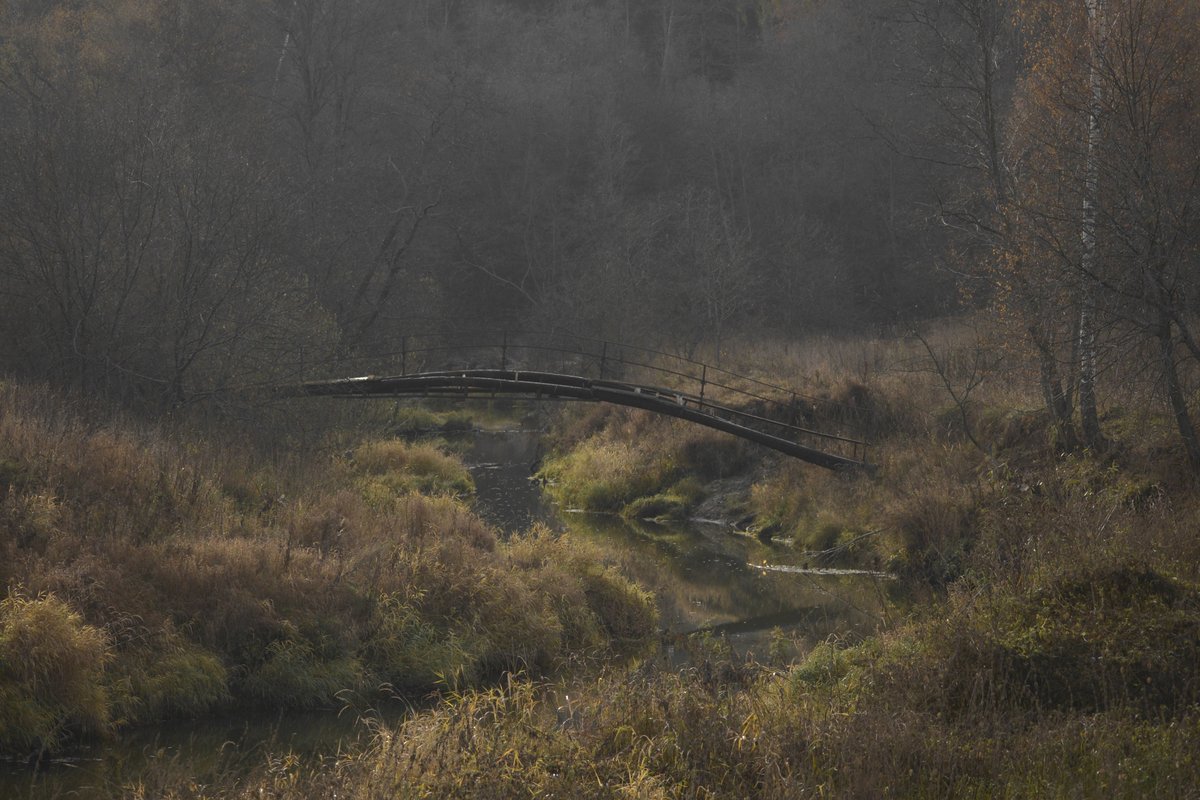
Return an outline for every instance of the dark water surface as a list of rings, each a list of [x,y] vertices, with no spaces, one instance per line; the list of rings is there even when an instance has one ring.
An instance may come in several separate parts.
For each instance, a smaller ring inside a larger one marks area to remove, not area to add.
[[[697,521],[665,526],[560,509],[547,502],[531,476],[541,456],[540,436],[535,430],[475,433],[460,442],[477,487],[477,509],[483,518],[508,535],[541,524],[594,544],[608,559],[657,595],[669,659],[681,635],[704,630],[727,640],[736,652],[766,658],[772,640],[784,636],[802,647],[833,635],[865,635],[880,626],[883,593],[878,576],[810,573],[801,569],[799,555],[788,547],[733,533],[729,526]],[[309,759],[332,757],[371,734],[356,712],[326,712],[244,715],[195,723],[179,722],[147,730],[123,732],[118,741],[96,745],[44,764],[36,771],[23,764],[0,761],[0,799],[109,796],[111,789],[138,780],[152,762],[178,776],[204,776],[262,765],[269,754],[290,751]],[[377,716],[390,722],[403,718],[408,708],[398,704],[381,710]]]
[[[335,758],[337,754],[370,736],[371,729],[356,712],[324,711],[238,714],[199,722],[175,721],[151,728],[122,731],[119,740],[82,747],[73,752],[43,762],[36,769],[22,763],[0,761],[0,800],[66,798],[121,797],[120,788],[144,782],[147,788],[146,797],[154,797],[153,782],[144,777],[152,764],[156,774],[180,779],[192,777],[202,783],[211,776],[245,773],[264,764],[269,756],[289,752],[305,759]],[[408,711],[406,706],[399,704],[371,713],[374,718],[401,719]]]
[[[545,500],[540,486],[529,478],[541,454],[537,432],[515,431],[477,434],[467,454],[475,478],[482,517],[506,532],[521,531],[538,522],[595,544],[633,578],[657,594],[662,623],[667,635],[706,630],[725,636],[736,651],[762,657],[778,632],[808,645],[834,634],[865,635],[877,629],[882,617],[883,578],[867,574],[829,574],[803,570],[803,556],[784,543],[765,543],[754,537],[736,534],[730,526],[701,521],[662,525],[556,508]]]

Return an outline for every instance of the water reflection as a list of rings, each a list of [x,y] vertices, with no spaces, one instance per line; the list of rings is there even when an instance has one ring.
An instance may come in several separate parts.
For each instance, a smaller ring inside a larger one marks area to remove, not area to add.
[[[241,714],[225,718],[208,718],[199,723],[175,720],[149,728],[123,732],[119,741],[83,745],[68,754],[44,761],[34,769],[24,762],[0,761],[0,798],[83,798],[123,796],[121,787],[154,782],[150,775],[185,777],[201,785],[223,775],[239,775],[263,764],[270,754],[292,753],[314,766],[321,758],[333,758],[370,734],[370,729],[356,713],[328,711]],[[398,702],[379,708],[372,714],[382,719],[397,720],[410,713],[407,705]]]
[[[726,636],[737,652],[760,651],[776,627],[810,644],[834,634],[867,633],[879,624],[879,591],[873,580],[857,576],[832,576],[771,572],[752,566],[763,562],[776,563],[796,557],[786,547],[766,545],[754,538],[734,535],[724,526],[694,522],[670,527],[627,521],[615,517],[577,514],[565,515],[568,533],[593,542],[622,566],[631,577],[656,593],[665,632],[679,634],[704,630]]]
[[[725,636],[738,652],[762,650],[776,628],[803,642],[813,643],[834,634],[866,634],[878,628],[882,614],[881,576],[866,574],[819,574],[802,571],[795,551],[785,545],[764,543],[755,538],[733,534],[727,526],[697,521],[668,525],[624,520],[615,516],[564,512],[547,503],[538,485],[530,480],[531,468],[540,456],[538,435],[533,432],[477,433],[467,454],[477,485],[477,508],[487,520],[505,532],[524,530],[537,521],[594,544],[633,578],[656,594],[665,631],[672,635],[704,630]]]

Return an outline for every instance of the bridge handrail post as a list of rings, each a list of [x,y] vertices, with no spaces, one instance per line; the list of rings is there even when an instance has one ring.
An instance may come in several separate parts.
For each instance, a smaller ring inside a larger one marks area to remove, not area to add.
[[[402,338],[401,367],[402,376],[407,374],[407,335],[403,335]]]
[[[608,342],[604,341],[602,344],[602,350],[600,358],[600,366],[599,379],[603,381],[605,378],[605,372],[607,356],[607,350]]]
[[[508,332],[504,331],[502,335],[501,356],[501,371],[507,371],[507,354]]]
[[[699,394],[699,398],[702,403],[704,401],[707,379],[707,364],[703,364],[702,369],[701,382]]]

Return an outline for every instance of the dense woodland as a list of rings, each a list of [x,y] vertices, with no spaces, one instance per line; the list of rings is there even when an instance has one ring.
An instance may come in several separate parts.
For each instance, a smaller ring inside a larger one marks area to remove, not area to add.
[[[275,0],[68,1],[7,0],[0,9],[0,367],[154,408],[179,404],[212,387],[280,377],[307,363],[392,345],[404,333],[472,327],[565,330],[710,354],[737,335],[794,337],[816,331],[904,325],[967,306],[996,312],[1012,347],[1039,363],[1045,398],[1065,440],[1097,444],[1096,400],[1126,382],[1159,386],[1194,461],[1199,461],[1188,377],[1200,354],[1195,328],[1200,182],[1197,4],[1189,0],[591,0]]]

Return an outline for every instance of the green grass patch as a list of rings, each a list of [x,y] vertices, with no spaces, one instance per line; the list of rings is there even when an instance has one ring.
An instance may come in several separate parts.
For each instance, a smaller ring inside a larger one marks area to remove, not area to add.
[[[114,716],[119,722],[143,724],[173,717],[198,717],[227,706],[231,700],[228,670],[215,654],[187,640],[176,632],[168,629],[147,646],[126,648],[118,652],[108,676],[109,692],[113,699]]]

